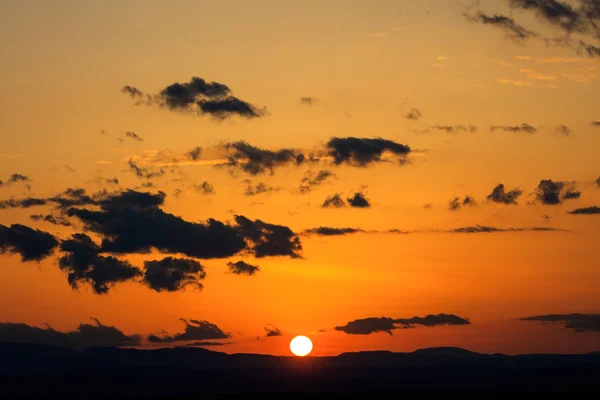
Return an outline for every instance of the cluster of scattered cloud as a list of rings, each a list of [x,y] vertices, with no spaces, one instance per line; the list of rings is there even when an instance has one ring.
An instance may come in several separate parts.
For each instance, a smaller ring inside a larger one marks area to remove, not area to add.
[[[403,235],[412,234],[441,233],[463,234],[464,233],[491,233],[514,232],[568,232],[567,230],[549,227],[513,227],[501,228],[493,226],[479,225],[466,226],[450,229],[432,229],[410,230],[402,230],[397,228],[385,230],[368,230],[360,228],[350,227],[331,227],[323,226],[307,229],[301,232],[302,235],[309,236],[340,236],[358,233],[377,234],[399,234]]]
[[[32,180],[27,176],[17,173],[13,173],[5,182],[1,180],[0,181],[0,187],[5,186],[11,185],[18,182],[28,182]]]
[[[155,94],[149,94],[129,85],[122,87],[121,91],[127,94],[136,101],[136,105],[157,105],[171,111],[183,113],[192,113],[211,116],[216,120],[222,120],[234,116],[244,117],[249,119],[262,117],[268,114],[266,108],[259,108],[232,95],[231,89],[226,85],[216,82],[208,82],[198,77],[192,77],[189,82],[171,84]]]
[[[242,260],[235,262],[229,262],[227,265],[230,272],[239,275],[243,275],[252,276],[259,272],[260,268],[259,266],[250,264]]]
[[[515,132],[519,133],[532,134],[537,133],[538,129],[531,125],[526,123],[522,123],[521,125],[517,125],[513,126],[509,125],[494,125],[489,128],[493,132],[500,130],[507,132]]]
[[[476,202],[473,197],[466,195],[462,200],[458,197],[454,197],[454,198],[450,200],[448,207],[450,211],[455,211],[459,210],[464,207],[472,207],[476,205]]]
[[[180,319],[185,325],[184,331],[173,335],[164,334],[159,336],[159,335],[152,334],[147,336],[147,340],[152,343],[170,343],[194,341],[229,339],[232,335],[229,333],[224,331],[214,324],[204,320],[193,320]]]
[[[323,208],[339,208],[344,207],[347,203],[350,207],[357,208],[368,208],[372,206],[368,198],[361,192],[356,192],[344,200],[341,194],[337,193],[329,196],[325,199],[322,205]]]
[[[548,180],[541,180],[538,186],[535,190],[535,194],[536,200],[545,205],[557,205],[561,204],[566,200],[578,199],[582,196],[580,191],[575,190],[575,184],[571,182],[557,181]]]
[[[463,14],[469,20],[501,29],[509,39],[521,42],[527,39],[536,39],[544,41],[549,46],[557,45],[566,46],[572,48],[578,53],[582,53],[592,57],[600,57],[600,47],[599,47],[584,40],[600,41],[600,3],[596,0],[574,0],[570,2],[558,0],[505,0],[505,4],[509,5],[509,10],[513,10],[533,13],[538,19],[554,29],[556,37],[547,37],[518,23],[511,17],[501,14],[489,15],[481,11]]]
[[[299,187],[300,193],[307,193],[309,192],[326,181],[327,179],[337,177],[333,172],[326,170],[319,170],[316,174],[312,171],[307,171],[304,178],[303,178]]]

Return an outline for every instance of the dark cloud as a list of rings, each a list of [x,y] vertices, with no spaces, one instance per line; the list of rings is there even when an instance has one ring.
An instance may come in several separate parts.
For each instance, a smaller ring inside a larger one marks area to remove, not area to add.
[[[227,265],[230,271],[231,272],[237,275],[247,275],[251,276],[254,275],[260,271],[260,267],[258,266],[247,263],[242,260],[235,262],[228,262]]]
[[[494,188],[491,194],[485,198],[491,201],[497,203],[505,204],[510,205],[514,205],[518,204],[517,201],[518,197],[521,196],[522,192],[520,189],[514,189],[506,192],[505,188],[503,184],[500,184]]]
[[[259,108],[231,95],[231,89],[226,85],[216,82],[208,82],[198,77],[193,77],[189,82],[172,84],[161,90],[158,94],[152,95],[145,94],[137,89],[130,86],[123,87],[121,91],[128,94],[135,99],[139,99],[137,104],[143,104],[150,105],[155,104],[173,111],[188,113],[193,112],[201,115],[208,114],[219,120],[235,115],[250,118],[260,117],[266,115],[266,110]]]
[[[77,233],[70,238],[61,242],[60,247],[61,251],[67,253],[59,259],[59,267],[68,273],[68,281],[73,289],[77,289],[80,283],[89,283],[96,294],[104,294],[108,293],[109,289],[117,283],[129,281],[141,276],[141,272],[135,267],[125,260],[120,260],[111,256],[106,257],[101,255],[102,250],[88,235]]]
[[[188,286],[193,286],[200,290],[204,287],[200,281],[205,278],[206,274],[202,265],[197,260],[180,258],[167,257],[161,260],[149,261],[144,261],[144,273],[143,280],[149,287],[158,292],[165,291],[173,292],[181,290]]]
[[[0,209],[13,208],[26,208],[45,205],[48,203],[46,199],[27,197],[29,198],[19,199],[18,200],[14,199],[0,200]]]
[[[579,333],[586,332],[600,332],[600,314],[585,314],[573,313],[571,314],[552,314],[532,316],[521,318],[524,321],[538,321],[544,323],[563,323],[565,329],[569,329]]]
[[[58,214],[54,215],[50,214],[45,215],[41,214],[34,214],[30,215],[30,219],[34,221],[42,221],[50,223],[55,225],[66,226],[72,226],[71,222],[69,221],[67,217],[62,214]]]
[[[567,137],[571,136],[572,132],[572,130],[567,126],[563,125],[559,125],[556,129],[556,133]]]
[[[116,178],[108,179],[110,178],[105,179],[105,182],[109,184],[119,185],[117,184],[119,184],[119,180],[115,177]]]
[[[428,315],[425,317],[417,317],[396,319],[384,317],[374,317],[362,319],[358,319],[350,322],[343,326],[337,326],[333,329],[349,334],[360,335],[366,335],[379,332],[385,332],[392,336],[392,330],[399,329],[404,329],[415,328],[417,325],[420,326],[430,327],[444,325],[466,325],[470,324],[470,320],[451,314]]]
[[[600,121],[592,121],[591,124],[592,126],[596,127],[600,127]]]
[[[537,200],[546,205],[557,205],[562,204],[563,200],[575,199],[580,198],[581,194],[580,192],[574,190],[574,185],[568,182],[547,180],[541,180],[534,192]]]
[[[306,160],[305,154],[291,149],[282,149],[275,151],[263,149],[253,146],[243,141],[236,141],[238,142],[227,143],[222,146],[231,153],[228,156],[228,161],[225,165],[235,169],[239,169],[251,175],[259,175],[268,172],[273,176],[275,167],[280,167],[288,165],[302,165]]]
[[[600,177],[598,177],[595,182],[596,182],[597,186],[600,187]]]
[[[351,137],[343,138],[333,137],[328,142],[326,146],[329,154],[334,160],[335,165],[339,165],[345,163],[351,165],[361,167],[365,167],[373,163],[384,161],[382,156],[386,154],[391,154],[395,156],[400,164],[406,163],[408,154],[411,152],[411,147],[381,138],[374,138],[376,139]]]
[[[196,191],[201,193],[205,195],[215,194],[215,190],[214,186],[209,183],[206,180],[199,185],[195,185],[194,188]]]
[[[202,99],[197,103],[201,114],[208,114],[219,120],[225,119],[233,115],[236,115],[250,119],[253,118],[258,118],[267,115],[267,110],[264,108],[261,109],[254,106],[233,96],[220,99]]]
[[[360,232],[364,232],[364,230],[357,228],[340,228],[328,227],[320,226],[322,227],[313,228],[305,230],[303,233],[307,235],[332,236],[339,236],[343,235],[356,233]]]
[[[138,335],[127,335],[118,329],[112,326],[104,325],[97,319],[91,319],[95,322],[92,324],[81,324],[73,331],[69,331],[63,332],[55,330],[49,326],[45,328],[41,328],[21,323],[16,323],[0,322],[0,342],[37,344],[46,345],[60,346],[79,350],[83,350],[91,347],[110,347],[133,346],[139,345],[142,338]]]
[[[168,335],[160,336],[154,335],[150,335],[147,337],[148,341],[155,343],[170,343],[184,341],[199,341],[210,340],[227,339],[231,337],[231,334],[225,332],[216,325],[204,320],[190,320],[180,319],[185,325],[184,333],[178,333],[172,336]]]
[[[300,103],[304,105],[310,106],[315,104],[318,100],[317,98],[311,97],[301,97],[300,99]]]
[[[474,133],[472,132],[477,132],[477,127],[473,125],[467,125],[469,126],[461,125],[436,125],[431,127],[438,130],[444,131],[450,134],[454,134],[458,133],[469,132]]]
[[[424,204],[423,208],[428,209],[429,209],[433,208],[433,204],[431,203],[428,203]]]
[[[186,157],[187,157],[192,160],[195,161],[199,160],[202,152],[202,148],[198,146],[190,150],[186,153]]]
[[[141,142],[145,141],[144,140],[143,138],[134,132],[132,131],[126,131],[125,134],[125,136],[134,140]]]
[[[156,186],[151,182],[145,182],[141,184],[141,187],[144,188],[153,188]]]
[[[243,216],[235,215],[236,226],[211,219],[203,223],[188,222],[180,217],[164,212],[159,206],[164,200],[164,193],[151,194],[130,190],[117,195],[108,197],[96,203],[100,210],[73,207],[67,210],[67,215],[81,220],[87,230],[100,234],[103,238],[101,247],[104,252],[115,253],[147,253],[153,248],[168,253],[181,253],[191,257],[207,259],[230,257],[244,251],[253,252],[256,257],[273,256],[281,256],[299,257],[299,252],[302,248],[298,237],[292,230],[285,226],[271,224],[258,220],[253,221]]]
[[[371,205],[369,201],[364,194],[360,192],[356,192],[351,196],[347,198],[347,201],[350,206],[356,208],[367,208],[371,207]]]
[[[529,124],[525,123],[523,123],[523,124],[515,126],[503,125],[495,125],[490,127],[490,130],[493,132],[500,130],[507,132],[513,132],[529,134],[533,134],[537,132],[537,128],[536,128]]]
[[[472,206],[476,205],[476,203],[473,197],[469,196],[465,196],[462,201],[459,197],[456,197],[452,199],[449,203],[449,209],[452,211],[456,211],[460,209],[464,206]]]
[[[122,86],[121,92],[125,93],[130,95],[132,99],[141,98],[144,96],[144,93],[137,88],[132,86],[127,85],[123,87]]]
[[[128,162],[129,171],[130,171],[139,178],[150,179],[162,176],[166,173],[161,167],[158,171],[153,168],[146,168],[138,166],[131,158]]]
[[[264,329],[266,333],[266,337],[272,337],[283,336],[283,333],[278,328],[271,324],[265,326]]]
[[[422,114],[420,110],[415,108],[412,108],[408,114],[406,114],[405,118],[414,121],[419,120],[422,118]]]
[[[299,189],[301,193],[306,193],[311,191],[312,189],[321,184],[329,178],[335,177],[336,175],[330,171],[326,170],[320,170],[316,173],[311,172],[313,171],[308,171],[305,175],[301,182]]]
[[[252,196],[277,190],[277,188],[268,185],[264,183],[261,182],[253,186],[252,184],[251,184],[247,186],[245,193],[246,196]]]
[[[33,261],[39,261],[51,255],[58,244],[58,240],[51,234],[40,230],[31,228],[20,224],[13,224],[10,226],[0,225],[0,254],[8,253],[13,254],[20,254],[22,262]]]
[[[595,39],[600,39],[600,2],[597,0],[576,0],[577,5],[562,1],[552,0],[509,0],[511,7],[526,10],[534,11],[538,18],[558,28],[567,34],[576,33],[588,36]]]
[[[569,214],[578,215],[595,215],[600,214],[600,207],[594,206],[590,206],[592,207],[579,208],[568,212]]]
[[[503,15],[497,14],[491,16],[480,12],[475,15],[465,15],[470,21],[492,26],[499,28],[504,32],[509,39],[519,41],[532,37],[537,37],[536,33],[527,29],[519,24],[512,18]]]
[[[327,197],[322,205],[322,207],[327,208],[339,208],[345,206],[346,204],[340,194],[334,194]]]
[[[4,185],[10,185],[17,182],[28,182],[32,180],[27,176],[21,174],[15,173],[10,176],[6,182],[1,181],[0,179],[0,187]]]
[[[554,231],[565,232],[565,230],[547,227],[542,227],[520,228],[515,227],[507,228],[498,228],[493,226],[476,225],[472,226],[469,226],[452,229],[444,232],[449,233],[487,233],[510,232],[521,232]]]
[[[238,229],[243,237],[249,241],[251,250],[257,258],[268,256],[288,256],[292,258],[299,258],[302,247],[299,237],[289,228],[285,226],[271,224],[258,220],[253,221],[243,216],[236,215],[235,220],[238,225]]]

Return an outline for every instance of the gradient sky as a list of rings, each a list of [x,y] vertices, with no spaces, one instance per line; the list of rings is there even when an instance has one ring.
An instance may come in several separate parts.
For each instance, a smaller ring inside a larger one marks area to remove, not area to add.
[[[457,346],[480,352],[585,352],[600,349],[600,323],[597,315],[588,315],[590,326],[575,330],[572,316],[550,324],[519,320],[530,316],[600,312],[599,214],[568,212],[600,205],[600,129],[598,103],[600,53],[587,52],[580,43],[600,47],[600,31],[566,28],[541,9],[520,7],[521,1],[352,0],[326,1],[4,1],[0,3],[0,131],[3,139],[0,154],[0,200],[53,197],[70,188],[84,188],[86,193],[136,191],[167,194],[161,209],[191,222],[213,219],[233,224],[234,214],[291,228],[302,241],[301,258],[237,255],[227,258],[197,258],[206,273],[201,291],[190,285],[181,290],[157,292],[138,280],[114,284],[106,294],[96,294],[86,282],[73,289],[56,261],[65,253],[58,247],[43,260],[26,262],[1,234],[0,321],[69,331],[93,317],[128,334],[176,334],[186,327],[179,319],[208,321],[231,335],[218,351],[289,354],[289,339],[301,333],[313,338],[315,356],[374,349],[406,351],[435,346]],[[228,113],[222,120],[196,112],[140,103],[120,90],[126,84],[153,95],[175,82],[186,83],[194,76],[227,85],[238,98],[268,112],[254,119]],[[407,164],[388,160],[363,166],[337,165],[326,154],[331,137],[382,138],[411,147]],[[320,162],[284,165],[256,176],[226,167],[214,168],[228,153],[225,144],[240,141],[273,151],[285,148],[321,156]],[[0,208],[0,225],[21,224],[53,234],[59,242],[84,231],[99,244],[104,239],[71,216],[72,227],[31,220],[30,214],[60,213],[51,206]],[[360,335],[334,329],[368,317],[408,318],[444,313],[468,319],[471,324],[431,326],[411,323],[410,328]],[[545,205],[535,190],[543,179],[563,183],[563,191],[580,192],[580,197]],[[370,208],[323,208],[324,199],[338,192],[345,198],[358,191],[367,196]],[[144,261],[167,257],[194,258],[155,250],[148,254],[111,254],[143,270]],[[514,204],[497,203],[487,198],[498,184],[523,191]],[[320,227],[357,228],[369,231],[335,236],[304,235],[303,230]],[[302,194],[299,189],[303,177],[324,170],[335,174]],[[232,273],[226,264],[242,260],[261,268],[253,277]],[[150,180],[137,177],[129,168],[130,159],[136,166],[166,173]],[[452,198],[472,196],[477,204],[449,210]],[[452,230],[480,225],[510,231],[465,233]],[[273,189],[266,193],[246,196],[247,186],[263,183]],[[582,0],[567,2],[584,22]],[[194,189],[205,180],[215,188],[210,195]],[[483,17],[508,17],[512,23],[490,24]],[[184,155],[197,145],[203,149],[198,161]],[[270,323],[279,329],[282,336],[265,337]],[[600,3],[589,1],[599,12],[586,18],[599,23]],[[515,24],[530,33],[515,39]],[[13,173],[28,178],[10,183]],[[421,118],[405,117],[417,108]],[[132,131],[144,141],[125,136]],[[523,123],[536,131],[523,132]],[[158,346],[142,340],[142,347]],[[396,228],[408,234],[386,232]]]

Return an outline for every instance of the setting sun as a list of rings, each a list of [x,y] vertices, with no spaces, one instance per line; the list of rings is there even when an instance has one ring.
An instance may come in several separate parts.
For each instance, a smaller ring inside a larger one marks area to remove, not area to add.
[[[303,357],[309,354],[312,350],[313,346],[312,341],[308,337],[304,336],[296,336],[290,343],[290,349],[293,354],[300,357]]]

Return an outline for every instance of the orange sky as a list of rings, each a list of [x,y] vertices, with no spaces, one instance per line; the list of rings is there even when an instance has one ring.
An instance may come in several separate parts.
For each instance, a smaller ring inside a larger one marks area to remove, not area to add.
[[[508,6],[508,1],[480,1],[478,8],[459,1],[358,0],[283,2],[274,0],[209,2],[180,1],[1,2],[0,129],[3,139],[0,154],[0,199],[51,198],[70,188],[83,188],[89,194],[104,190],[113,194],[128,190],[167,194],[161,209],[193,223],[213,219],[234,224],[234,214],[291,228],[302,241],[301,258],[278,256],[258,258],[247,252],[220,259],[166,251],[102,253],[126,260],[143,271],[144,261],[173,257],[198,260],[206,272],[202,290],[189,286],[177,291],[157,291],[137,279],[111,285],[107,294],[95,294],[87,281],[74,290],[57,260],[66,253],[58,246],[39,262],[22,262],[21,254],[5,240],[0,269],[0,323],[19,323],[68,331],[93,318],[129,334],[176,334],[185,328],[179,318],[209,321],[232,335],[218,351],[288,354],[291,337],[302,333],[314,339],[314,356],[375,349],[406,351],[435,346],[457,346],[480,352],[585,352],[599,349],[600,328],[577,332],[562,322],[546,324],[518,319],[543,314],[600,313],[599,215],[573,215],[569,211],[600,205],[599,167],[600,129],[597,105],[599,57],[590,56],[574,44],[547,46],[543,38],[564,37],[600,46],[592,31],[566,32],[539,12]],[[161,101],[160,90],[176,82],[187,83],[193,76],[228,85],[232,95],[268,113],[254,119],[230,113],[222,120],[198,113],[195,103],[184,110],[138,103],[120,89],[129,84]],[[288,149],[321,156],[319,162],[283,165],[259,175],[214,166],[231,154],[221,145],[242,140],[264,150]],[[387,152],[387,160],[363,166],[336,164],[326,155],[331,137],[381,138],[411,147],[407,163],[401,165]],[[422,326],[358,336],[333,329],[354,320],[372,317],[407,318],[442,313],[469,319],[470,324],[455,326]],[[75,233],[87,233],[98,244],[106,237],[71,216],[72,227],[31,220],[31,214],[61,213],[51,205],[0,209],[0,225],[21,224],[50,233],[60,242]],[[549,206],[535,196],[540,180],[553,180],[581,194]],[[345,199],[357,191],[369,198],[369,208],[323,208],[324,199],[338,192]],[[535,35],[518,40],[506,25],[482,24],[480,15],[505,15]],[[522,191],[515,204],[501,204],[486,198],[499,183]],[[303,230],[322,226],[359,228],[367,232],[333,236],[302,235]],[[261,267],[253,277],[231,273],[226,263],[241,260]],[[299,191],[303,178],[322,170],[334,173],[305,193]],[[132,174],[128,161],[151,171],[165,170],[164,175],[147,180]],[[451,230],[479,225],[514,230],[486,233],[456,233]],[[449,210],[450,200],[472,195],[477,205]],[[273,190],[252,196],[246,195],[247,186],[262,183]],[[265,325],[277,326],[283,336],[265,337]],[[215,191],[207,195],[193,188],[206,180]],[[195,145],[203,148],[198,161],[185,156]],[[8,182],[12,174],[27,176],[28,180]],[[536,132],[511,132],[525,124]],[[420,118],[405,118],[415,108]],[[125,136],[129,130],[144,141]],[[178,242],[180,232],[168,232]],[[409,234],[388,233],[393,228]]]

